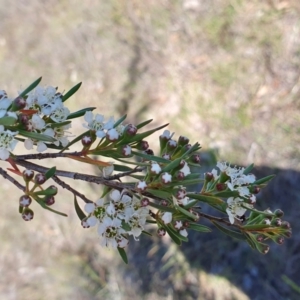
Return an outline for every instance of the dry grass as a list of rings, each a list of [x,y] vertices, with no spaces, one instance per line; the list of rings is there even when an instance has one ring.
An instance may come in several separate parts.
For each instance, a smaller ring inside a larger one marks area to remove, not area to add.
[[[191,0],[105,1],[52,0],[46,1],[15,1],[0,0],[0,77],[1,87],[11,95],[43,74],[43,84],[59,85],[60,89],[67,89],[81,80],[84,85],[70,103],[70,108],[74,110],[87,106],[97,106],[99,113],[118,116],[128,112],[130,122],[136,122],[152,117],[156,124],[171,122],[170,129],[178,134],[187,135],[191,140],[201,142],[206,149],[217,148],[220,157],[241,164],[252,162],[258,165],[266,165],[300,170],[300,22],[300,1]],[[138,287],[143,285],[132,281],[133,289],[126,285],[122,275],[130,273],[130,267],[122,266],[112,253],[95,247],[94,234],[81,230],[71,206],[71,196],[66,193],[59,194],[57,203],[71,215],[67,221],[36,208],[36,219],[28,224],[21,221],[17,212],[17,199],[20,195],[5,181],[0,188],[7,203],[0,212],[1,262],[0,295],[4,299],[138,299],[142,292]],[[204,275],[199,270],[185,273],[185,278],[196,278],[191,281],[199,286]],[[80,184],[79,188],[95,200],[99,194],[98,189],[86,189]],[[222,296],[214,299],[243,299],[238,292],[232,296]],[[158,299],[156,292],[150,291],[144,299]],[[161,299],[173,299],[172,287]],[[208,284],[208,289],[219,284]],[[190,298],[198,295],[195,291]],[[205,281],[211,282],[208,276]]]

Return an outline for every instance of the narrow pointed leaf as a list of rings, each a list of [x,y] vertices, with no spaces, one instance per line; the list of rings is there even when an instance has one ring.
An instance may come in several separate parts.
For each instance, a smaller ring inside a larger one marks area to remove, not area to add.
[[[42,78],[41,76],[40,78],[39,78],[27,87],[19,96],[19,97],[23,97],[31,91],[41,82]]]
[[[210,232],[212,231],[211,228],[208,227],[200,224],[194,223],[189,223],[189,225],[188,229],[190,229],[201,232]]]
[[[276,175],[271,175],[267,176],[254,182],[254,183],[251,184],[253,185],[259,185],[267,182],[273,179]]]
[[[81,82],[77,84],[68,91],[62,98],[62,102],[64,102],[74,94],[77,92],[80,87],[82,83],[83,82]]]
[[[246,240],[246,237],[242,234],[238,232],[231,230],[222,226],[216,222],[215,221],[211,221],[220,231],[232,237],[233,238],[240,240]]]
[[[243,174],[248,175],[252,170],[254,166],[253,162],[252,164],[251,164],[247,167],[246,168],[243,173]]]
[[[164,206],[151,202],[150,201],[149,206],[150,206],[160,210],[162,211],[175,213],[173,212],[175,212],[175,209],[167,206]]]
[[[47,142],[54,142],[57,140],[47,135],[37,133],[33,132],[29,132],[24,130],[19,130],[19,134],[22,136],[33,139],[34,140],[42,141]]]
[[[74,204],[75,210],[80,220],[82,220],[86,218],[86,216],[84,212],[82,210],[78,203],[76,196],[74,194]]]
[[[216,205],[217,204],[223,204],[224,202],[223,200],[217,197],[201,194],[196,194],[188,193],[186,196],[190,198],[199,200],[205,203]]]
[[[147,192],[151,194],[156,197],[164,199],[170,199],[171,195],[170,192],[165,191],[161,190],[151,189],[147,189]]]
[[[136,124],[137,129],[139,129],[145,126],[153,121],[153,119],[151,119],[146,121],[145,121],[137,125]]]
[[[162,227],[166,230],[170,237],[177,245],[181,245],[182,244],[181,239],[169,228],[171,227],[166,226]]]
[[[179,206],[178,206],[175,208],[187,217],[193,220],[197,220],[195,219],[199,218],[195,215],[191,213],[183,208]]]
[[[124,262],[124,263],[128,264],[128,258],[126,253],[124,249],[124,248],[117,247],[119,253],[121,257]]]
[[[46,176],[47,180],[53,176],[54,175],[56,171],[56,167],[54,167],[50,168],[45,174],[45,178]]]
[[[120,124],[126,119],[127,115],[126,114],[123,116],[118,120],[116,122],[113,127],[115,128]]]
[[[114,165],[114,170],[120,172],[125,172],[132,171],[133,169],[129,167],[123,165],[115,164]]]
[[[144,153],[133,151],[132,150],[132,154],[133,154],[140,157],[148,160],[153,161],[160,163],[170,163],[170,161],[163,158],[152,155],[148,155]]]
[[[96,107],[87,107],[89,108],[82,109],[78,111],[72,113],[66,118],[68,119],[72,119],[80,117],[84,115],[86,115],[84,114],[88,111],[94,111],[92,110],[96,109]]]
[[[55,123],[48,123],[48,125],[52,128],[57,128],[67,125],[71,123],[71,121],[63,121],[65,122]]]
[[[15,118],[7,116],[8,117],[4,117],[0,118],[0,125],[9,126],[10,126],[16,123],[18,121]]]

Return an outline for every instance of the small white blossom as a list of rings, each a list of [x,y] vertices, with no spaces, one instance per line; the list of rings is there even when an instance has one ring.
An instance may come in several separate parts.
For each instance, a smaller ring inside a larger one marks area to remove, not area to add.
[[[151,162],[151,166],[150,169],[151,173],[155,174],[159,174],[161,172],[161,168],[159,164],[156,162]]]
[[[6,114],[8,108],[11,104],[12,101],[1,94],[2,97],[0,99],[0,118],[4,117]]]
[[[17,143],[17,140],[14,139],[14,136],[18,134],[18,132],[13,132],[9,130],[5,130],[4,126],[2,125],[0,125],[0,158],[1,160],[5,160],[9,158],[9,151],[13,151]]]
[[[191,172],[187,162],[185,162],[184,165],[179,171],[183,173],[185,177],[186,176],[188,175],[191,174]]]
[[[172,175],[166,172],[164,174],[163,172],[162,179],[163,183],[166,184],[172,182]]]
[[[183,236],[186,237],[188,236],[188,233],[186,229],[183,229],[178,232]]]
[[[109,129],[106,134],[106,135],[108,139],[108,140],[113,141],[117,141],[119,137],[119,135],[118,131],[114,128],[110,129]]]
[[[137,189],[144,191],[147,187],[147,183],[144,181],[140,181],[138,182],[136,188],[137,186]]]
[[[243,199],[236,197],[237,198],[231,197],[227,199],[228,208],[227,206],[226,211],[229,217],[230,223],[232,224],[234,223],[234,219],[242,216],[245,214],[246,210],[245,208],[241,206],[243,204]]]
[[[163,220],[164,224],[169,224],[172,220],[172,213],[170,212],[165,212],[162,217],[161,219]]]

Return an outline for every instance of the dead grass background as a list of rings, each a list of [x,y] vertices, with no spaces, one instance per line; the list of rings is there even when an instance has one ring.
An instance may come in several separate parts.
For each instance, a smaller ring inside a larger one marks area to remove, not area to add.
[[[82,89],[68,102],[72,111],[88,106],[98,106],[97,113],[119,116],[128,112],[128,121],[137,122],[152,117],[156,125],[170,121],[170,129],[202,144],[204,149],[215,149],[220,159],[225,159],[238,164],[254,163],[279,168],[300,169],[300,1],[193,0],[101,1],[86,0],[12,1],[0,0],[0,87],[8,92],[11,97],[42,74],[44,84],[58,85],[60,90],[67,90],[78,82],[83,81]],[[130,299],[175,299],[174,286],[160,294],[154,289],[145,293],[138,282],[130,282],[123,277],[132,267],[123,266],[113,252],[98,248],[94,233],[81,230],[73,211],[71,195],[62,191],[57,198],[57,207],[67,212],[70,218],[64,219],[43,211],[37,207],[34,221],[26,223],[21,220],[17,212],[17,201],[21,193],[4,180],[0,186],[4,204],[0,212],[1,255],[0,260],[0,294],[3,299]],[[202,291],[213,289],[213,299],[249,299],[223,278],[205,274],[200,271],[186,271],[183,277],[198,288],[203,280]],[[95,201],[99,194],[98,188],[93,188],[78,184],[78,188]],[[174,250],[182,266],[189,270],[189,264],[180,259],[180,251]],[[173,284],[180,284],[180,275],[177,279],[170,279]],[[162,265],[169,261],[162,255]],[[155,247],[150,253],[161,253]],[[183,297],[192,299],[196,293]],[[199,299],[209,299],[200,293]],[[79,121],[74,130],[81,126]],[[74,169],[82,167],[75,164]]]

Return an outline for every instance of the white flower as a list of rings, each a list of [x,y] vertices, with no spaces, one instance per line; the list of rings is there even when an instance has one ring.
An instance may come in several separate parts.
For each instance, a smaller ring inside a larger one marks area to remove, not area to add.
[[[188,236],[188,233],[186,229],[183,229],[178,232],[183,236],[186,237]]]
[[[171,135],[169,130],[164,130],[163,134],[159,137],[161,137],[168,140],[171,139],[174,134],[173,132]]]
[[[61,106],[57,107],[51,112],[50,117],[51,119],[57,123],[64,122],[66,120],[70,113],[69,109],[62,104]]]
[[[166,184],[172,182],[172,175],[166,172],[164,174],[163,172],[162,179],[163,183]]]
[[[4,117],[6,113],[8,108],[11,104],[12,101],[9,99],[5,97],[7,96],[2,96],[0,99],[0,118]]]
[[[114,122],[113,118],[111,117],[106,124],[105,122],[104,124],[104,116],[102,115],[97,114],[94,119],[94,115],[91,111],[87,111],[84,116],[85,121],[89,124],[85,125],[85,123],[83,126],[90,129],[95,131],[98,138],[102,138],[106,136],[105,130],[108,130],[113,128]]]
[[[144,191],[147,187],[147,183],[144,181],[140,181],[138,182],[136,188],[137,186],[137,189]]]
[[[161,168],[159,164],[156,162],[151,162],[151,166],[150,169],[151,173],[155,174],[159,174],[161,172]]]
[[[96,203],[89,203],[85,204],[84,210],[90,215],[87,219],[86,221],[89,226],[94,226],[101,221],[105,217],[106,213],[106,211],[104,205],[104,200],[105,199],[101,198],[97,200]]]
[[[227,206],[226,211],[229,217],[230,223],[232,224],[234,223],[234,219],[240,217],[244,215],[247,210],[243,207],[240,205],[244,204],[243,201],[243,199],[236,197],[237,198],[231,197],[227,199],[228,208]]]
[[[9,155],[9,151],[13,151],[17,143],[17,140],[14,139],[14,136],[18,134],[18,132],[13,132],[9,130],[5,130],[4,126],[2,125],[0,125],[0,158],[1,160],[5,160],[8,159]]]
[[[184,165],[179,171],[183,173],[185,177],[186,176],[188,175],[191,174],[191,172],[187,162],[184,162]]]
[[[107,138],[111,141],[117,141],[119,137],[119,132],[114,128],[108,130],[106,136],[107,134]]]
[[[172,220],[172,213],[170,212],[165,212],[161,218],[163,220],[164,224],[167,224],[171,222]]]
[[[119,242],[122,246],[124,243],[122,234],[126,233],[124,229],[121,228],[121,220],[117,218],[111,219],[110,217],[106,216],[99,225],[98,228],[98,233],[100,237],[102,237],[101,243],[99,243],[103,246],[117,248]]]
[[[37,114],[35,114],[31,117],[33,118],[28,122],[32,125],[32,129],[35,131],[36,130],[40,130],[44,129],[46,124],[44,120]]]

